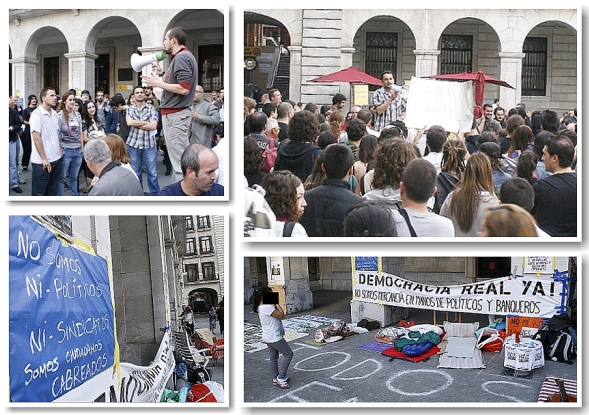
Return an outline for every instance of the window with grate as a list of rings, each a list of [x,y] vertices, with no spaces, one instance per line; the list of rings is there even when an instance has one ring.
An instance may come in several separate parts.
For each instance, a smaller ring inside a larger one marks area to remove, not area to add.
[[[391,71],[396,81],[397,52],[398,44],[398,37],[397,33],[376,32],[366,32],[365,65],[365,72],[381,80],[382,73],[386,71]]]
[[[195,238],[187,238],[186,243],[186,255],[193,255],[197,254],[196,249],[196,242]]]
[[[194,224],[193,217],[191,216],[186,216],[185,218],[185,222],[186,230],[194,230]]]
[[[198,228],[199,230],[204,229],[209,229],[211,228],[210,217],[208,216],[197,216]]]
[[[472,72],[473,42],[473,36],[469,35],[442,35],[441,43],[440,66],[440,74],[448,74],[466,72]]]
[[[187,282],[197,282],[198,280],[198,269],[197,264],[185,264],[185,271],[187,274]]]
[[[215,272],[215,266],[214,262],[203,262],[202,265],[203,280],[207,281],[214,280],[216,279]]]
[[[224,63],[223,44],[219,44],[215,45],[202,45],[198,47],[198,63],[199,61],[198,78],[199,84],[202,85],[205,92],[210,92],[214,90],[219,91],[223,86],[223,67]]]
[[[212,240],[211,236],[205,236],[199,238],[199,243],[200,247],[201,255],[208,254],[212,253]]]
[[[547,38],[529,37],[524,40],[523,51],[525,55],[522,62],[522,95],[533,96],[546,96],[547,72]]]

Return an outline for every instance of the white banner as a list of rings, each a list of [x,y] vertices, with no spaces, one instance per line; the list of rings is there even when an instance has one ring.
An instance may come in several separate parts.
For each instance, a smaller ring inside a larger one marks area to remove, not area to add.
[[[459,127],[462,132],[469,132],[472,128],[474,101],[474,87],[472,82],[465,82],[445,81],[412,77],[408,96],[406,114],[404,121],[408,128],[420,129],[425,126],[440,125],[450,132],[456,133]]]
[[[175,361],[173,355],[173,349],[170,332],[166,331],[161,343],[156,357],[150,366],[146,367],[139,366],[128,363],[120,363],[120,372],[121,382],[119,402],[159,402],[165,386],[175,367]]]
[[[551,317],[557,313],[562,312],[566,298],[562,278],[555,279],[547,276],[504,277],[471,284],[443,286],[429,285],[407,280],[394,275],[372,271],[357,271],[353,276],[353,298],[357,300],[385,305],[456,312],[505,315],[516,314],[521,316],[538,317]]]
[[[116,366],[111,367],[59,398],[55,402],[159,402],[164,388],[175,366],[170,331],[165,333],[153,363],[147,367],[139,366],[128,363],[120,363],[120,376],[117,377]]]

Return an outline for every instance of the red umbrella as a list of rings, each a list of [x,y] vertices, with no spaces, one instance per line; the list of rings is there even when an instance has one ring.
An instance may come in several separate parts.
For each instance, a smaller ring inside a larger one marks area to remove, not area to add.
[[[477,107],[475,110],[475,116],[478,117],[482,116],[482,108],[484,97],[484,87],[485,83],[489,83],[513,89],[515,89],[506,82],[489,76],[481,70],[474,72],[465,72],[453,74],[435,75],[430,77],[430,78],[442,80],[469,81],[475,81],[475,103]]]
[[[331,82],[336,83],[336,82],[359,83],[367,84],[372,85],[382,85],[382,81],[354,67],[350,67],[345,69],[329,74],[310,80],[310,82]]]

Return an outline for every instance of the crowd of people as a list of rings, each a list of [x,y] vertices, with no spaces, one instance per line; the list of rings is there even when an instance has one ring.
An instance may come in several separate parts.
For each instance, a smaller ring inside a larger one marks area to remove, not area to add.
[[[195,58],[186,47],[186,33],[181,27],[168,29],[164,38],[164,49],[171,57],[171,64],[165,72],[156,64],[152,65],[153,75],[142,75],[142,86],[136,86],[128,98],[119,93],[111,97],[102,90],[96,91],[94,102],[89,91],[71,89],[60,97],[53,87],[44,88],[39,95],[29,95],[26,109],[19,108],[17,98],[9,97],[10,169],[11,191],[22,195],[21,185],[27,182],[20,177],[18,165],[21,159],[22,171],[27,172],[30,166],[32,175],[32,196],[61,196],[69,189],[71,196],[224,196],[224,161],[228,156],[228,144],[224,141],[224,95],[222,90],[212,103],[205,100],[203,87],[197,84],[197,67]],[[171,177],[173,183],[161,189],[158,178],[157,161],[161,153],[166,170],[165,175]],[[78,178],[83,170],[85,181],[81,187]],[[143,172],[147,175],[147,188],[144,187]]]
[[[282,94],[275,89],[261,96],[268,102],[257,102],[251,97],[244,97],[244,177],[246,192],[244,235],[249,236],[301,237],[572,237],[577,237],[577,109],[561,115],[550,109],[530,111],[521,102],[507,112],[498,101],[483,106],[480,119],[474,117],[470,131],[446,131],[441,125],[430,125],[420,129],[407,128],[403,121],[407,105],[406,96],[394,82],[393,73],[385,72],[382,76],[382,87],[374,91],[372,105],[364,109],[354,105],[344,117],[345,96],[336,93],[330,106],[282,101]]]

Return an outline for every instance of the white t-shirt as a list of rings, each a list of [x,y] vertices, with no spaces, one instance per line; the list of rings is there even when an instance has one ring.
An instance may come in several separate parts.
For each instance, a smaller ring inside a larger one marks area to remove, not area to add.
[[[262,328],[262,341],[266,343],[274,343],[281,340],[284,335],[284,331],[281,319],[271,316],[275,309],[274,305],[261,304],[258,308],[258,314]]]
[[[454,227],[452,221],[449,219],[431,212],[425,213],[416,212],[410,209],[405,209],[417,236],[420,237],[455,237]],[[396,222],[398,237],[412,237],[407,223],[401,214],[396,210],[392,210],[393,217]]]
[[[59,116],[56,111],[51,108],[50,111],[46,111],[42,106],[38,106],[32,113],[29,121],[30,125],[31,137],[33,136],[33,132],[39,132],[41,136],[41,140],[45,154],[49,162],[53,162],[61,158],[61,150],[59,134]],[[31,162],[35,164],[42,164],[42,159],[37,150],[33,139],[32,142]]]

